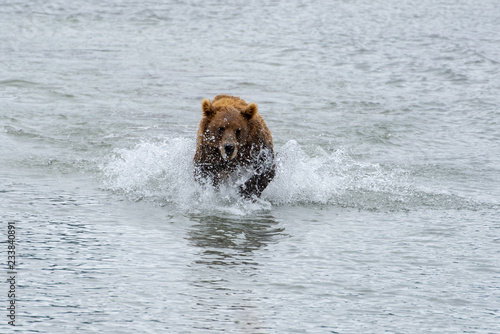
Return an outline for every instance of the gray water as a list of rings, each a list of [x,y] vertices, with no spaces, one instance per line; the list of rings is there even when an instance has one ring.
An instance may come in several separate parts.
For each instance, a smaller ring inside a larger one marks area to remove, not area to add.
[[[4,269],[7,255],[7,224],[15,221],[17,254],[16,327],[7,325],[7,283],[2,284],[0,332],[82,333],[500,333],[500,4],[497,0],[473,1],[187,1],[2,1],[0,8],[0,216]],[[242,201],[230,185],[217,192],[199,187],[192,178],[192,160],[202,100],[222,93],[235,95],[256,103],[273,134],[279,161],[277,176],[256,204]]]

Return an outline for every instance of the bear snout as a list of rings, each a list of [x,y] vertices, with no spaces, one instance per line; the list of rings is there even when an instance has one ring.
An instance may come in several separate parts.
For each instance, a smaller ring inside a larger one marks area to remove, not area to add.
[[[236,145],[235,145],[231,143],[226,143],[222,145],[221,144],[220,149],[222,157],[226,160],[231,160],[235,158],[236,157],[237,151]]]
[[[235,149],[235,146],[232,144],[225,144],[224,146],[224,150],[226,154],[226,155],[231,156],[233,153]]]

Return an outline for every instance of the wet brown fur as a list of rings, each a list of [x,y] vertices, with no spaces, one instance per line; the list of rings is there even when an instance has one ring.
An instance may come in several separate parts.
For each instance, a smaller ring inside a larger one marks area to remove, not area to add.
[[[275,169],[272,136],[265,122],[258,112],[258,106],[254,103],[247,103],[240,98],[227,95],[218,95],[211,101],[204,98],[202,105],[203,116],[199,126],[196,151],[194,159],[195,171],[195,178],[200,181],[210,179],[213,185],[217,187],[220,182],[226,179],[235,170],[239,167],[249,167],[254,169],[255,174],[239,189],[243,196],[248,197],[259,196],[273,178],[275,174]],[[225,146],[234,147],[234,152],[225,150]]]

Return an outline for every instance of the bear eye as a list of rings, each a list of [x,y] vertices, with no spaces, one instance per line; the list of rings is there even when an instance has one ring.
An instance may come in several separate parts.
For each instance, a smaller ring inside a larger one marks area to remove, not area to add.
[[[219,134],[222,134],[224,131],[224,127],[219,127],[218,130]]]
[[[237,129],[235,132],[236,136],[238,136],[239,137],[241,133],[241,129]]]

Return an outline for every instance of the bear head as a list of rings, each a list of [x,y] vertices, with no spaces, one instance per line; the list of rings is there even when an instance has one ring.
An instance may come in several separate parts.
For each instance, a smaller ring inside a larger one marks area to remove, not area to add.
[[[219,95],[212,100],[204,99],[202,102],[202,107],[205,123],[203,135],[206,143],[211,146],[219,150],[221,156],[225,161],[233,160],[237,155],[240,148],[247,143],[251,129],[251,120],[258,112],[257,104],[253,103],[248,104],[243,100],[236,97],[225,95]]]

